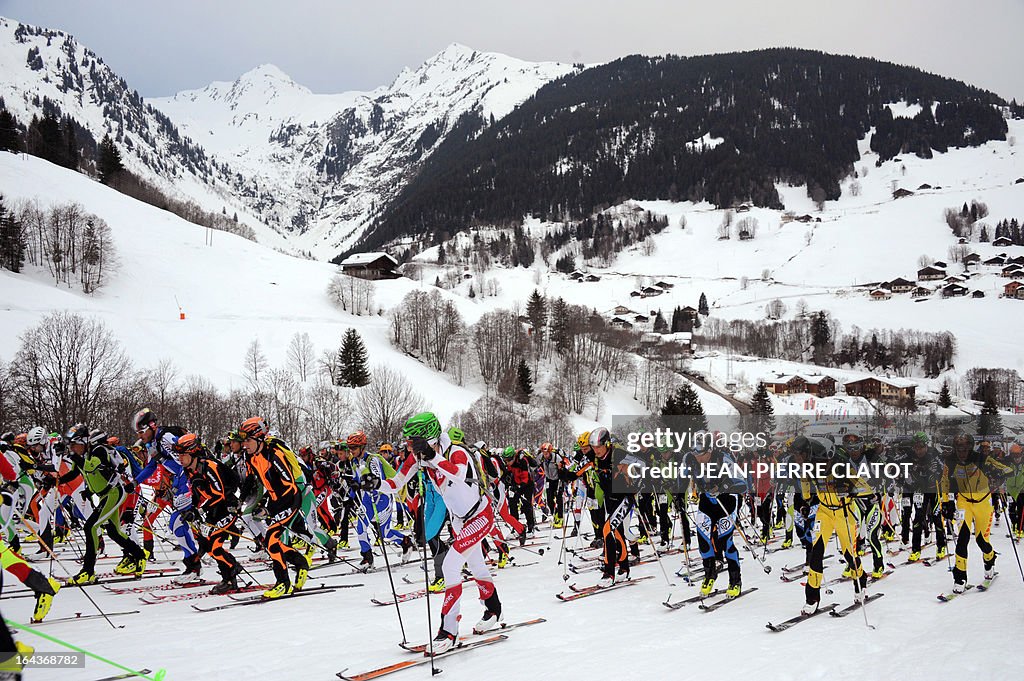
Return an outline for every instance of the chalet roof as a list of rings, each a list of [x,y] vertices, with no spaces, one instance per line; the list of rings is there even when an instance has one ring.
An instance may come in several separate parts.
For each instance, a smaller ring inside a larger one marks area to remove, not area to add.
[[[381,258],[387,258],[395,268],[399,264],[395,258],[384,252],[369,252],[367,253],[358,253],[350,256],[341,262],[341,266],[360,266],[369,264]]]

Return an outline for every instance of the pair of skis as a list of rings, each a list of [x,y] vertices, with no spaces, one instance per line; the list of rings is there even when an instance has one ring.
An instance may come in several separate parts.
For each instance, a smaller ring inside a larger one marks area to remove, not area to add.
[[[767,623],[765,627],[774,632],[781,632],[790,628],[807,620],[827,612],[831,617],[841,618],[848,615],[862,607],[865,603],[874,601],[884,596],[884,593],[875,593],[866,597],[865,602],[857,602],[840,610],[836,610],[840,604],[838,603],[833,603],[820,607],[812,613],[806,614],[802,613],[798,615],[778,623]]]
[[[937,598],[941,602],[948,602],[956,598],[965,594],[973,589],[980,593],[984,592],[990,589],[992,585],[999,573],[995,573],[992,578],[983,580],[982,582],[977,585],[967,585],[964,591],[959,593],[952,591],[947,593],[939,594]]]
[[[699,595],[685,599],[680,601],[672,602],[668,599],[661,603],[671,610],[678,610],[690,603],[700,602],[699,609],[704,612],[712,612],[729,603],[737,601],[742,597],[758,590],[758,587],[742,590],[738,596],[727,596],[718,600],[710,600],[725,593],[722,589],[716,589],[706,595]]]
[[[209,607],[202,607],[195,605],[191,605],[192,609],[198,612],[211,612],[236,607],[246,606],[290,600],[294,598],[330,593],[340,589],[364,586],[361,584],[347,584],[343,585],[323,585],[296,591],[286,596],[271,599],[261,596],[237,598],[231,594],[227,594],[231,602]]]
[[[603,587],[596,585],[585,587],[579,587],[574,584],[569,586],[570,592],[564,592],[556,594],[556,598],[564,602],[569,602],[630,586],[642,581],[655,578],[649,575],[643,577],[620,580],[615,582],[609,586]]]
[[[399,644],[407,651],[420,654],[419,657],[405,659],[380,667],[356,674],[347,674],[347,669],[341,671],[336,674],[338,678],[344,681],[368,681],[410,668],[430,663],[436,660],[467,652],[479,648],[499,643],[508,639],[506,632],[516,628],[529,626],[545,622],[544,618],[537,618],[532,620],[502,625],[497,629],[486,634],[465,636],[461,637],[455,646],[447,651],[429,656],[429,644]]]

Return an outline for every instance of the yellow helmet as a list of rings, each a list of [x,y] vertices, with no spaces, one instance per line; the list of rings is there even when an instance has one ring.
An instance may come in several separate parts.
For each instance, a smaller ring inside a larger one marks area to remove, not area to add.
[[[576,443],[578,448],[583,449],[581,448],[589,446],[590,435],[590,431],[585,431],[578,436]]]

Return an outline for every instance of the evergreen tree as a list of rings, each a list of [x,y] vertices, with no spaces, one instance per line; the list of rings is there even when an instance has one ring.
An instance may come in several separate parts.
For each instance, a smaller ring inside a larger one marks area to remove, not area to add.
[[[551,339],[555,346],[556,352],[562,353],[569,349],[571,345],[571,336],[569,332],[570,324],[569,316],[570,312],[568,304],[563,299],[559,297],[552,302],[550,320],[550,325]]]
[[[14,214],[9,212],[4,205],[2,196],[0,196],[0,267],[16,273],[20,271],[24,261],[24,253],[25,245],[21,225],[15,219]]]
[[[16,120],[11,113],[4,109],[0,109],[0,150],[4,150],[19,154],[23,149],[21,135]]]
[[[30,154],[37,156],[58,165],[65,165],[66,147],[66,141],[63,137],[59,123],[52,113],[47,112],[42,119],[34,117],[29,129],[29,136],[30,144],[28,150]]]
[[[62,125],[62,132],[64,149],[63,160],[63,165],[68,168],[77,171],[79,167],[80,156],[76,133],[74,127],[73,121],[66,116]]]
[[[535,344],[539,345],[543,342],[544,332],[547,322],[547,303],[545,298],[535,289],[528,300],[526,308],[526,313],[533,327],[533,336]]]
[[[827,312],[822,310],[814,314],[811,331],[814,354],[814,362],[819,365],[826,364],[830,361],[832,352],[832,335]]]
[[[529,403],[533,390],[533,381],[531,372],[524,359],[520,358],[517,369],[516,390],[515,399],[519,402],[525,404]]]
[[[979,242],[983,243],[987,243],[990,241],[987,226],[982,225],[979,238]]]
[[[370,381],[367,353],[365,346],[358,332],[350,327],[345,333],[338,354],[339,378],[338,384],[347,387],[359,387],[367,385]]]
[[[99,146],[99,157],[97,163],[97,169],[101,183],[107,184],[124,169],[120,153],[109,134],[104,136]]]
[[[668,333],[669,328],[667,323],[665,319],[662,314],[661,310],[659,309],[656,315],[653,328],[654,332],[662,334]]]
[[[437,265],[445,265],[447,260],[447,256],[444,241],[439,246],[437,260]]]
[[[751,403],[752,413],[752,419],[750,427],[752,432],[769,433],[774,432],[775,428],[774,410],[764,381],[759,381],[758,386],[755,392]]]
[[[996,388],[995,384],[992,380],[988,380],[983,387],[984,399],[978,426],[978,435],[983,436],[997,436],[1002,434],[1003,428],[1001,418],[999,414],[996,399]]]
[[[945,408],[950,407],[952,404],[948,381],[944,381],[938,398],[938,406]]]
[[[703,291],[700,295],[698,307],[698,314],[708,316],[709,314],[708,302],[706,296]]]
[[[693,429],[707,429],[707,422],[702,403],[694,388],[688,383],[684,383],[669,397],[661,411],[662,415],[671,416],[683,416],[694,417]]]

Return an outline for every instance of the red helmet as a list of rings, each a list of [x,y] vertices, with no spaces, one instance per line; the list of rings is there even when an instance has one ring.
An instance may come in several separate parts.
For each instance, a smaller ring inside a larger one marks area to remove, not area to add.
[[[539,451],[542,453],[548,453],[553,451],[553,446],[551,442],[545,442],[540,445]]]
[[[257,439],[263,439],[268,434],[268,428],[263,418],[256,416],[248,419],[243,422],[239,428],[240,433],[246,438]]]
[[[359,430],[350,434],[347,439],[347,443],[350,447],[357,446],[367,446],[367,436],[363,431]]]

